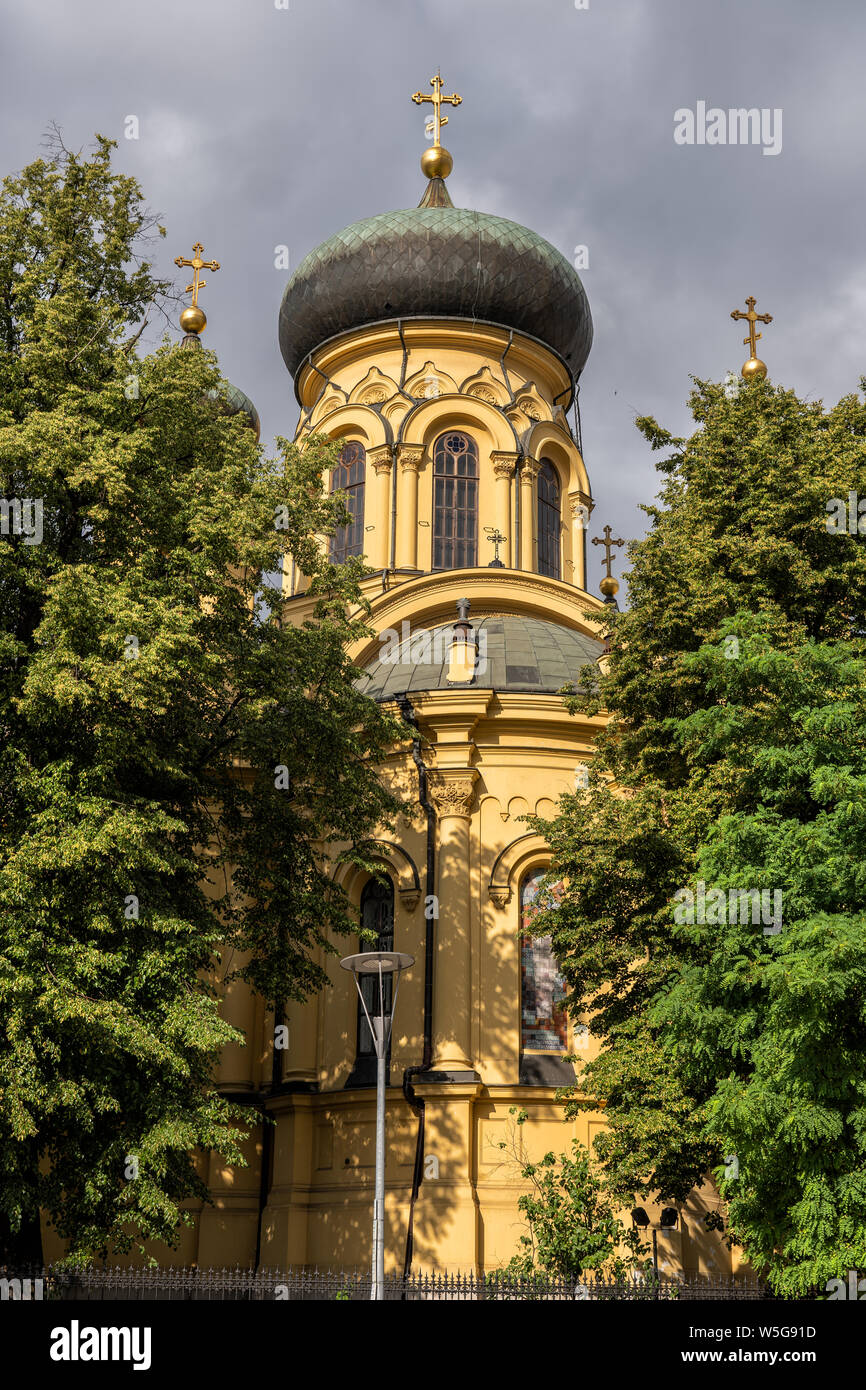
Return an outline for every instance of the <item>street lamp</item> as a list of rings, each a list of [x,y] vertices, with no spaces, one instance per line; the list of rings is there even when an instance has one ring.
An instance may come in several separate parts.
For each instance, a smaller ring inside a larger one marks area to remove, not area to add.
[[[679,1214],[675,1207],[662,1207],[658,1226],[652,1226],[653,1254],[653,1263],[654,1275],[658,1280],[658,1264],[657,1231],[675,1228],[678,1224]],[[642,1207],[633,1208],[631,1215],[633,1226],[638,1228],[645,1229],[650,1225],[650,1220],[646,1210]]]
[[[372,951],[348,956],[340,961],[341,966],[353,974],[361,1003],[373,1040],[377,1061],[376,1146],[373,1218],[372,1282],[371,1301],[381,1301],[384,1297],[385,1095],[386,1087],[386,1061],[401,973],[414,964],[414,957],[400,952]],[[362,979],[366,977],[378,978],[378,1011],[372,1019],[362,989]],[[385,976],[396,976],[389,1014],[385,1009]]]

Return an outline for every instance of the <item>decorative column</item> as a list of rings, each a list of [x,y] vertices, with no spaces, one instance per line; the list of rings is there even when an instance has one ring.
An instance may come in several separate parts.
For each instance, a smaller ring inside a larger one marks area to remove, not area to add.
[[[537,568],[536,556],[537,552],[536,530],[537,498],[537,481],[540,468],[540,461],[524,457],[520,474],[520,518],[521,524],[520,569],[534,572]]]
[[[391,505],[391,477],[392,459],[390,446],[384,445],[368,451],[367,457],[374,470],[376,477],[374,500],[373,522],[374,528],[369,556],[369,562],[373,568],[386,569],[389,565],[389,520]],[[367,512],[365,508],[365,522]]]
[[[436,925],[433,1027],[434,1070],[461,1073],[473,1072],[470,1058],[472,1001],[471,992],[471,913],[470,828],[477,769],[456,768],[433,772],[430,776],[430,792],[439,820],[438,889],[439,916]]]
[[[494,451],[490,455],[495,479],[495,524],[500,533],[505,536],[503,562],[506,568],[513,568],[515,564],[515,549],[512,536],[513,528],[512,493],[511,480],[515,474],[517,453]]]
[[[593,505],[591,497],[579,491],[569,495],[572,523],[572,539],[573,583],[578,587],[586,590],[586,542],[589,520]]]
[[[424,450],[422,445],[402,444],[398,451],[399,468],[398,485],[398,511],[397,566],[414,569],[418,567],[418,506],[419,472],[423,460]]]

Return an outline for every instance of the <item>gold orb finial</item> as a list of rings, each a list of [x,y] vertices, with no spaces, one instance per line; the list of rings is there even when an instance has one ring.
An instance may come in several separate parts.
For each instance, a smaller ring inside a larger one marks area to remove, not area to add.
[[[760,379],[765,379],[767,376],[767,366],[763,361],[753,356],[742,366],[741,373],[742,377],[747,380]]]
[[[600,592],[606,597],[612,597],[616,595],[619,589],[619,583],[613,576],[604,576],[600,582]]]
[[[410,98],[417,104],[433,103],[433,114],[426,126],[426,133],[432,137],[433,144],[423,153],[421,160],[422,171],[428,179],[439,178],[447,178],[453,167],[453,161],[450,154],[441,144],[441,128],[448,124],[448,116],[441,113],[442,104],[459,105],[463,98],[457,94],[444,95],[442,91],[443,83],[440,73],[430,79],[430,85],[434,88],[433,95],[426,95],[419,91]]]
[[[186,334],[199,335],[204,329],[208,320],[198,305],[198,295],[200,290],[205,287],[206,282],[200,275],[201,269],[206,268],[214,272],[220,270],[220,263],[215,260],[207,261],[203,260],[203,246],[200,242],[193,245],[193,258],[175,257],[175,264],[180,267],[192,267],[194,272],[192,281],[185,289],[192,294],[192,303],[184,309],[180,316],[180,326]]]
[[[423,153],[420,163],[422,172],[428,179],[439,178],[447,178],[453,167],[453,160],[449,151],[442,146],[433,145]]]
[[[756,341],[762,337],[761,332],[756,332],[756,322],[768,324],[773,321],[772,315],[766,314],[757,314],[755,310],[756,300],[755,296],[749,296],[745,301],[747,305],[747,312],[736,310],[731,312],[732,319],[748,321],[748,336],[742,341],[749,347],[750,357],[741,370],[741,375],[745,380],[764,379],[767,375],[767,365],[757,357],[756,348]]]
[[[184,333],[198,335],[204,330],[207,322],[205,312],[198,306],[191,305],[184,308],[180,315],[179,324]]]

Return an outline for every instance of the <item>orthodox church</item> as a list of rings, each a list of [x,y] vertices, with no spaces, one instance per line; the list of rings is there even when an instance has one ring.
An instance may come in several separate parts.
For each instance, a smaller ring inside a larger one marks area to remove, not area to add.
[[[453,205],[446,182],[453,160],[441,143],[444,105],[457,105],[438,77],[414,101],[432,103],[432,144],[420,161],[426,181],[419,205],[354,222],[311,252],[290,277],[279,312],[279,344],[299,405],[298,443],[317,431],[340,443],[339,463],[322,485],[346,493],[351,521],[331,541],[334,560],[363,555],[373,571],[363,582],[375,634],[351,651],[370,699],[393,702],[418,735],[381,770],[416,808],[379,846],[384,882],[344,866],[335,873],[379,947],[412,955],[394,1010],[387,1087],[386,1269],[490,1270],[508,1261],[526,1228],[518,1207],[520,1158],[567,1150],[573,1136],[588,1147],[605,1120],[594,1112],[566,1125],[555,1091],[575,1078],[569,1055],[591,1057],[596,1046],[585,1024],[568,1018],[550,943],[524,934],[550,850],[523,818],[554,815],[558,796],[582,785],[602,718],[570,717],[558,691],[605,654],[589,614],[616,600],[607,527],[603,601],[587,592],[587,537],[593,499],[582,451],[576,393],[594,332],[587,295],[574,266],[539,234],[514,221]],[[218,1081],[226,1094],[259,1101],[276,1123],[250,1139],[250,1168],[228,1171],[214,1158],[207,1178],[214,1198],[176,1253],[179,1263],[361,1268],[370,1262],[376,1106],[374,1044],[351,977],[329,956],[330,988],[290,1012],[286,1042],[273,1061],[274,1020],[239,982],[227,991],[225,1013],[250,1041],[223,1054]],[[662,1272],[729,1274],[732,1256],[701,1218],[719,1200],[708,1183],[658,1238]],[[304,577],[289,563],[290,613],[299,624],[313,612]],[[339,954],[372,948],[338,940]],[[529,1112],[525,1125],[515,1125],[514,1108]]]

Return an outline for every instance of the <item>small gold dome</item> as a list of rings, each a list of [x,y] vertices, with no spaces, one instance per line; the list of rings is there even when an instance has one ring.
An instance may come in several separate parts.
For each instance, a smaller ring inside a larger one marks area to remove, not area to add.
[[[187,306],[182,312],[179,320],[180,326],[185,333],[198,334],[204,330],[207,322],[205,312],[199,306]]]
[[[767,375],[767,367],[765,363],[756,357],[751,357],[743,366],[741,370],[742,377],[747,380],[757,379],[755,378],[764,379]]]
[[[439,178],[447,178],[453,167],[453,160],[447,149],[438,145],[433,145],[426,150],[421,158],[421,170],[428,179]]]
[[[605,596],[615,596],[619,588],[619,584],[617,580],[611,576],[604,576],[600,582],[600,592]]]

